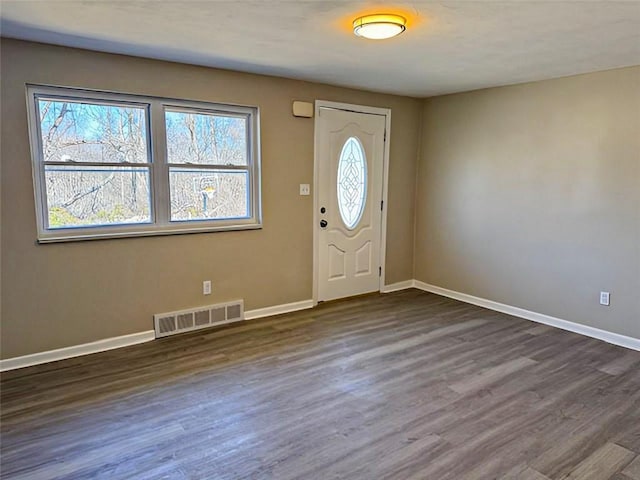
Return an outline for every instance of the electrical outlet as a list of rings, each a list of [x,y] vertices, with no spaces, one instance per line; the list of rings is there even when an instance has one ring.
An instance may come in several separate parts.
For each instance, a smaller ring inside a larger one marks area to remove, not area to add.
[[[210,280],[206,280],[208,281],[203,281],[203,295],[210,295],[212,292],[212,285]]]
[[[609,306],[610,304],[610,293],[608,292],[600,292],[600,305]]]
[[[302,196],[306,196],[310,195],[310,185],[308,184],[300,184],[299,189],[299,194]]]

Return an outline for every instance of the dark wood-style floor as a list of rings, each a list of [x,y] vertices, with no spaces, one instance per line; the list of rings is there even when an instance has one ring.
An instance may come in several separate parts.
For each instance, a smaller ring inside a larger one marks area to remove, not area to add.
[[[1,382],[2,479],[299,479],[560,480],[639,480],[640,468],[640,353],[416,290],[323,304],[312,310],[238,324],[113,351],[5,373]]]

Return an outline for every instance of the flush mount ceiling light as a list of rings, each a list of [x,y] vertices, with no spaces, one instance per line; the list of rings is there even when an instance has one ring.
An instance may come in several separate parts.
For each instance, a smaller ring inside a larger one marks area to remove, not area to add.
[[[406,30],[406,19],[402,16],[391,14],[373,14],[356,18],[353,22],[353,30],[356,35],[362,37],[375,40],[391,38],[400,34]]]

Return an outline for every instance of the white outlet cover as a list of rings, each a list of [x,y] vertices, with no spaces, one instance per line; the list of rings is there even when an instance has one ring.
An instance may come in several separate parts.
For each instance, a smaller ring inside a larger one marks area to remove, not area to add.
[[[204,281],[203,284],[203,294],[206,295],[210,295],[211,293],[212,286],[211,285],[211,281]]]
[[[310,195],[310,185],[308,184],[300,184],[299,189],[300,195],[302,196],[306,196]]]
[[[609,306],[610,304],[610,293],[608,292],[600,292],[600,304],[605,306]]]

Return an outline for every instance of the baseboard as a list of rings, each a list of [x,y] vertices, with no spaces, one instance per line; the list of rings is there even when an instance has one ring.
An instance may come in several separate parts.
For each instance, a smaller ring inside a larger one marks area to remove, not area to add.
[[[305,300],[296,302],[251,310],[245,311],[245,320],[249,320],[292,312],[312,308],[314,304],[313,300]]]
[[[156,339],[154,330],[150,330],[133,334],[110,338],[79,345],[6,359],[0,361],[0,372],[61,360],[138,344]],[[244,319],[249,320],[311,308],[314,306],[312,299],[298,302],[251,310],[244,312]]]
[[[407,280],[383,286],[380,293],[389,293],[406,289],[413,288],[415,281],[413,280]]]
[[[640,339],[626,336],[531,311],[432,285],[416,280],[409,280],[384,286],[381,292],[388,293],[411,288],[415,288],[521,318],[580,334],[634,350],[640,351]],[[0,372],[86,355],[147,342],[156,339],[154,330],[150,330],[132,334],[100,340],[84,344],[6,359],[0,361]],[[314,304],[313,299],[245,311],[245,320],[249,320],[313,308]]]
[[[576,333],[630,349],[640,351],[640,339],[635,338],[580,324],[539,313],[466,294],[414,280],[413,287],[425,291],[479,306],[496,311]]]
[[[137,333],[104,339],[88,343],[32,354],[12,358],[8,359],[0,360],[0,371],[5,371],[76,357],[96,353],[147,342],[155,339],[155,332],[152,330]]]

